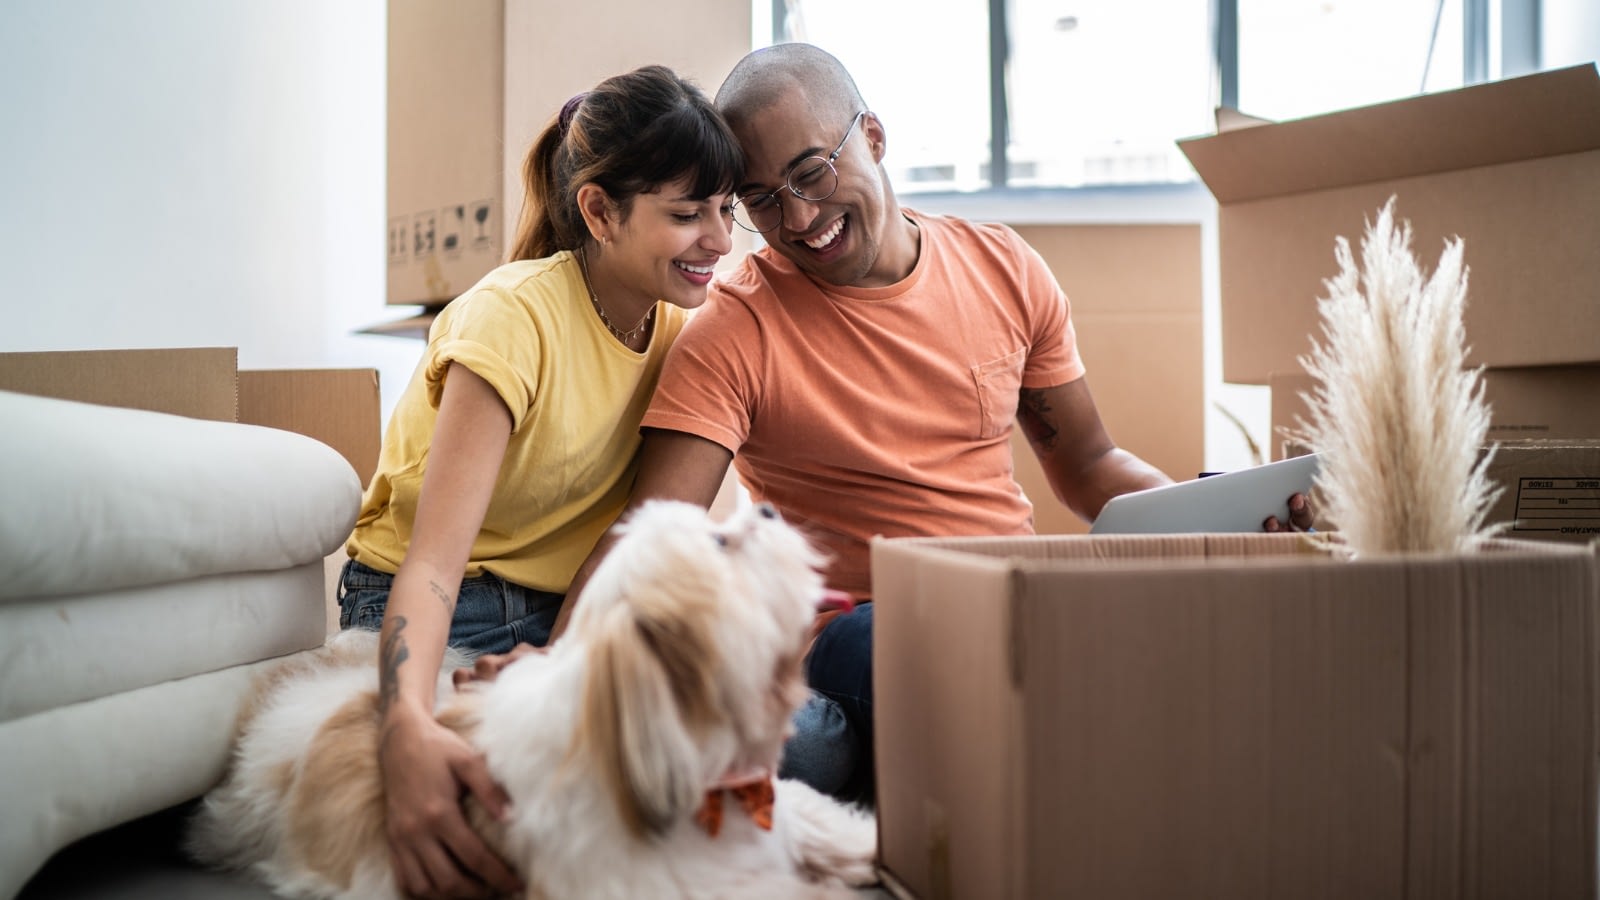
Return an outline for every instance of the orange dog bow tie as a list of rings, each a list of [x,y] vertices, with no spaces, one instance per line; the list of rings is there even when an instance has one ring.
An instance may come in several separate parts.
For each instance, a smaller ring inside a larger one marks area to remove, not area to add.
[[[757,826],[764,830],[771,830],[772,826],[775,796],[773,783],[770,776],[762,776],[756,780],[733,785],[715,787],[707,791],[705,800],[695,817],[696,822],[713,838],[718,836],[723,819],[723,796],[728,795],[734,798]]]

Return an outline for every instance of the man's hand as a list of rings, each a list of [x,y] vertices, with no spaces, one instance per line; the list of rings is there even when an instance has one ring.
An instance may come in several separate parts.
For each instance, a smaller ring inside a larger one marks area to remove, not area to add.
[[[493,780],[481,755],[458,735],[410,707],[396,706],[385,717],[379,752],[387,806],[386,826],[391,858],[401,889],[407,896],[441,900],[448,898],[484,898],[521,892],[518,876],[496,855],[466,821],[460,800],[470,792],[496,820],[505,817],[510,799]]]
[[[1262,524],[1263,531],[1273,533],[1289,530],[1303,532],[1314,532],[1315,517],[1308,499],[1303,493],[1295,493],[1289,498],[1290,522],[1287,529],[1276,516],[1269,516]]]
[[[545,653],[547,649],[528,643],[519,643],[506,654],[487,654],[477,657],[472,667],[456,669],[452,674],[453,685],[458,689],[471,683],[493,681],[506,666],[528,655]]]

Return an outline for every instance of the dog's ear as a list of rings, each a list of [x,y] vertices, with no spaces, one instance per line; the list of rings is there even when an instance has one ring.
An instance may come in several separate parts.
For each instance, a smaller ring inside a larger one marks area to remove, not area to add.
[[[712,636],[710,618],[699,604],[670,601],[651,603],[626,602],[606,612],[593,641],[579,729],[579,747],[595,756],[611,784],[624,820],[638,836],[662,834],[701,803],[706,787],[694,732],[715,719],[715,686],[712,676],[718,655]]]

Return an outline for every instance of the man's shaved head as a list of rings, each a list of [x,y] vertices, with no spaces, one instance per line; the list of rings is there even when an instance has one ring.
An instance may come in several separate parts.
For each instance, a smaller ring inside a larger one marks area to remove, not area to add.
[[[715,103],[720,113],[735,127],[796,88],[803,90],[813,108],[822,114],[845,119],[866,108],[853,79],[844,67],[834,56],[812,45],[803,43],[784,43],[757,50],[745,56],[728,75],[716,95]]]

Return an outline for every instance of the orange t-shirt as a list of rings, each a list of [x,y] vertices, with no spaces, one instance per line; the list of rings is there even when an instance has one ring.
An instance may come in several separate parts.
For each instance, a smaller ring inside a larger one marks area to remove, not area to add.
[[[1043,260],[1009,228],[905,211],[921,229],[919,258],[908,278],[881,288],[842,287],[815,282],[768,247],[750,256],[729,276],[713,285],[707,305],[692,317],[670,354],[642,426],[691,433],[733,450],[740,478],[755,499],[771,502],[832,556],[828,584],[862,599],[870,597],[869,542],[873,536],[1024,534],[1032,532],[1032,505],[1014,480],[1010,444],[1020,389],[1064,384],[1084,375],[1065,297]]]

